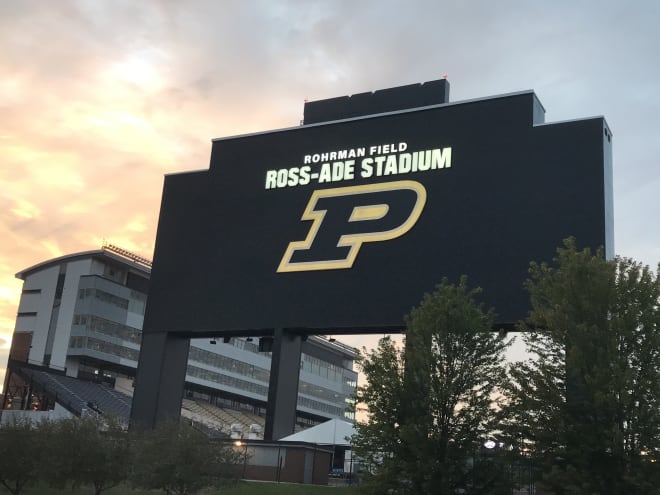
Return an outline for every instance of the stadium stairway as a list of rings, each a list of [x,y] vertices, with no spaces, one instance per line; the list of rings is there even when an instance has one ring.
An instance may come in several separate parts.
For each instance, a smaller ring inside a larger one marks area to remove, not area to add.
[[[131,398],[105,385],[81,380],[66,376],[28,368],[21,368],[20,373],[31,381],[33,385],[74,414],[79,416],[91,411],[100,414],[114,417],[125,423],[129,420],[131,404]]]

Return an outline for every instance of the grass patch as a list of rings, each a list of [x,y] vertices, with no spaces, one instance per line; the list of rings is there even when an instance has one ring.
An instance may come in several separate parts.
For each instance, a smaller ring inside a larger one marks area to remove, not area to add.
[[[235,485],[216,492],[210,491],[206,495],[224,494],[229,495],[327,495],[354,495],[358,493],[357,488],[339,487],[333,487],[313,485],[282,483],[256,482],[240,482]]]
[[[242,481],[230,486],[219,489],[210,489],[202,491],[199,495],[358,495],[357,487],[333,487],[313,485],[261,482],[246,482]],[[68,488],[60,490],[39,484],[26,488],[21,494],[26,495],[94,495],[92,487],[85,487],[75,490]],[[122,485],[110,490],[105,491],[103,495],[162,495],[165,491],[155,490],[150,491],[146,490],[134,489],[127,485]],[[0,494],[10,493],[0,487]]]

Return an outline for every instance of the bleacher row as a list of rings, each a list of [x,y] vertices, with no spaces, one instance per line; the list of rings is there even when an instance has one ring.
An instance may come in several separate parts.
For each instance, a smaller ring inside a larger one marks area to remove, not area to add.
[[[265,427],[265,418],[256,414],[245,411],[217,407],[205,401],[196,401],[188,399],[184,399],[182,405],[182,416],[193,421],[200,423],[210,429],[214,429],[228,435],[233,438],[242,438],[259,439],[263,438],[263,431]],[[295,424],[295,432],[302,430],[302,426]]]
[[[188,399],[184,399],[182,405],[182,416],[201,423],[207,427],[215,429],[234,438],[263,438],[263,431],[266,419],[255,414],[242,411],[225,409],[217,407],[205,402],[199,402]]]
[[[121,421],[128,424],[132,399],[131,397],[112,388],[108,384],[96,383],[31,368],[22,368],[19,372],[37,388],[77,416],[88,414],[99,414],[116,417]],[[265,425],[265,418],[256,414],[245,411],[217,407],[207,402],[183,399],[181,413],[182,417],[204,428],[209,434],[237,438],[262,439]],[[296,425],[295,432],[300,431],[303,427]]]

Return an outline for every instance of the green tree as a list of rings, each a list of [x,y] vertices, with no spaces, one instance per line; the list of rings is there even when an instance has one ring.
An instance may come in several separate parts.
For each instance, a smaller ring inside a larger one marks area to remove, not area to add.
[[[481,484],[490,484],[489,493],[497,493],[496,480],[475,478],[473,458],[486,438],[494,429],[496,392],[504,379],[503,353],[507,345],[503,336],[492,331],[493,313],[484,311],[474,300],[480,290],[470,290],[464,276],[456,286],[444,279],[433,293],[425,295],[419,307],[413,309],[406,319],[405,351],[399,351],[390,339],[382,339],[377,349],[364,356],[361,365],[368,384],[360,388],[358,399],[366,405],[370,415],[368,423],[358,425],[354,443],[358,455],[372,465],[372,475],[367,477],[366,490],[378,493],[388,488],[398,493],[428,493],[449,494],[461,489],[468,493],[480,493]]]
[[[43,439],[30,421],[19,419],[0,425],[0,484],[13,495],[19,495],[26,486],[38,480],[40,475],[40,468],[43,462],[42,454],[44,445]]]
[[[42,468],[42,475],[49,484],[63,488],[69,481],[73,488],[84,486],[93,486],[96,495],[127,480],[131,463],[128,433],[123,430],[122,424],[111,418],[104,418],[96,416],[69,418],[50,423],[48,435],[49,441],[45,451],[49,458]]]
[[[365,471],[364,489],[376,493],[386,493],[400,485],[402,460],[398,456],[401,442],[400,427],[403,422],[403,356],[396,344],[390,337],[384,337],[379,340],[378,347],[370,352],[363,348],[360,366],[367,380],[367,384],[358,389],[358,401],[368,407],[369,422],[361,422],[356,425],[357,435],[352,439],[353,447]]]
[[[528,348],[536,357],[512,366],[510,383],[505,392],[509,401],[507,431],[523,449],[532,451],[537,458],[543,481],[557,494],[657,494],[660,481],[657,461],[660,454],[660,405],[658,401],[660,389],[660,279],[647,267],[628,259],[605,260],[602,251],[578,250],[573,240],[567,240],[552,265],[532,263],[528,284],[532,308],[528,323],[521,328]]]
[[[186,423],[163,422],[153,429],[136,434],[135,446],[133,459],[134,464],[132,477],[134,485],[147,489],[162,489],[169,495],[189,495],[211,486],[218,487],[236,479],[240,455],[230,446],[212,441],[204,434],[194,429]]]

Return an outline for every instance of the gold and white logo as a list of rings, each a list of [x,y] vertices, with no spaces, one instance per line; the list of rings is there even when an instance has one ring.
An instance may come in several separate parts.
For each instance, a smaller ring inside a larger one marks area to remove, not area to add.
[[[387,241],[403,236],[416,224],[426,203],[426,190],[421,183],[409,180],[317,190],[314,191],[301,218],[302,221],[313,221],[305,240],[290,242],[281,260],[277,272],[289,272],[343,269],[352,267],[363,243]]]

